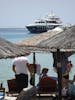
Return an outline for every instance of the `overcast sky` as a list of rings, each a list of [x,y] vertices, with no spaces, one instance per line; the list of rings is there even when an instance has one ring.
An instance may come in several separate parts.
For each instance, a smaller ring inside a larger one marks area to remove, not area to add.
[[[75,0],[0,0],[0,28],[3,27],[25,27],[25,25],[32,23],[34,20],[46,15],[52,11],[58,16],[59,16],[64,23],[66,23],[75,24]]]

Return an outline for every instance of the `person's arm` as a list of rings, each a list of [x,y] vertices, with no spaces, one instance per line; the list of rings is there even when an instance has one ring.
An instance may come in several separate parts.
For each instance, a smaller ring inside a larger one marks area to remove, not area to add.
[[[30,72],[29,68],[31,66],[29,65],[31,64],[27,63],[27,67]]]
[[[13,72],[16,73],[16,66],[14,64],[12,67]]]

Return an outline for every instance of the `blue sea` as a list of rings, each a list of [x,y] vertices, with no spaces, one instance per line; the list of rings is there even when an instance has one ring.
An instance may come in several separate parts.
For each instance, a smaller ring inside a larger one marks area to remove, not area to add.
[[[7,28],[0,28],[0,37],[4,38],[9,41],[15,43],[16,43],[23,40],[27,39],[35,35],[36,35],[38,34],[33,34],[29,33],[29,31],[24,28],[9,28],[11,29]],[[8,91],[7,80],[15,77],[15,76],[12,70],[12,60],[14,59],[11,59],[7,58],[9,59],[0,59],[0,84],[2,81],[4,88],[5,86],[6,91],[7,89]],[[48,74],[51,76],[57,76],[57,75],[53,69],[53,58],[51,53],[36,53],[36,63],[40,64],[41,66],[41,70],[43,67],[47,67],[49,70]],[[75,54],[70,57],[68,58],[72,61],[73,67],[70,73],[70,79],[72,79],[74,74],[75,74]],[[30,63],[33,63],[33,54],[29,54],[31,55],[27,56],[29,60]],[[37,78],[36,76],[36,80],[37,82]]]

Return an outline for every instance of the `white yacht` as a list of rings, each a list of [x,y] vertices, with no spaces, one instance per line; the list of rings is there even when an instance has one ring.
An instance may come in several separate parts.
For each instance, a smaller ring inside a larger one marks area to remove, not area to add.
[[[46,16],[42,18],[35,21],[34,22],[34,23],[27,25],[26,28],[32,33],[38,33],[45,32],[49,30],[51,30],[57,27],[62,26],[62,22],[61,22],[60,18],[53,13],[49,14]]]

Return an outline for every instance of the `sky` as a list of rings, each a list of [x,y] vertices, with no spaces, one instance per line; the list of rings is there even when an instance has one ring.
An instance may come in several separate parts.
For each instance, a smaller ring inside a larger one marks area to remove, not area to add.
[[[34,20],[41,18],[41,17],[46,15],[50,13],[51,12],[55,13],[56,15],[60,17],[61,21],[66,24],[70,24],[74,25],[75,23],[75,0],[0,0],[0,28],[15,28],[13,27],[19,28],[23,28],[27,25],[31,23],[33,23]]]

